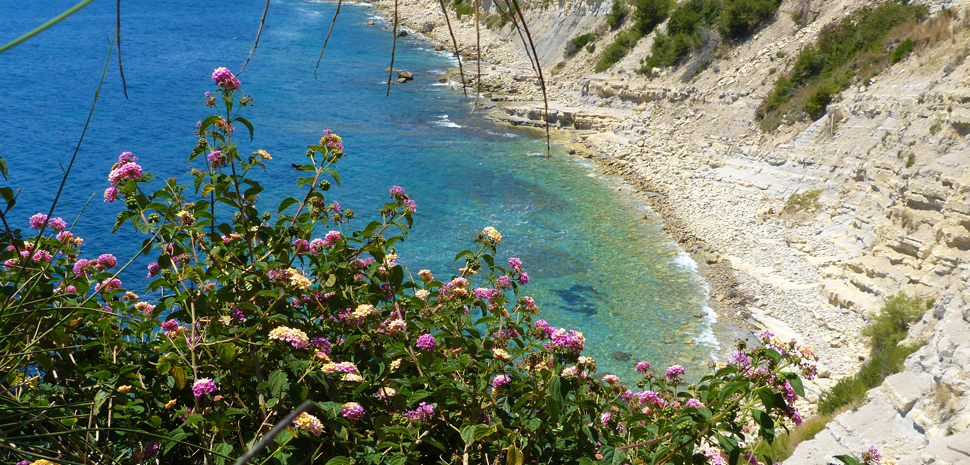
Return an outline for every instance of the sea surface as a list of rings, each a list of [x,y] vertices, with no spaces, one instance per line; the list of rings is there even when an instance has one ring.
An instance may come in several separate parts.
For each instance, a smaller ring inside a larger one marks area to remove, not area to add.
[[[388,97],[384,69],[390,65],[391,33],[368,5],[344,5],[316,78],[313,70],[336,4],[288,0],[273,0],[258,49],[241,77],[244,92],[254,96],[255,105],[243,114],[255,124],[255,142],[241,144],[240,151],[266,149],[275,157],[259,178],[267,189],[260,200],[267,211],[286,195],[298,195],[292,163],[303,163],[305,150],[328,128],[343,137],[348,156],[340,162],[343,186],[327,197],[357,211],[357,229],[375,217],[391,186],[400,185],[419,205],[411,238],[399,248],[401,261],[414,272],[428,267],[440,278],[455,272],[454,254],[469,247],[480,229],[492,225],[504,234],[499,257],[519,256],[533,281],[523,291],[535,298],[549,324],[581,330],[601,372],[617,373],[632,382],[635,362],[645,359],[660,367],[677,363],[694,368],[704,364],[716,349],[706,285],[696,272],[696,264],[663,233],[661,220],[616,179],[598,176],[592,166],[554,146],[550,158],[544,157],[545,141],[536,133],[497,125],[470,111],[469,99],[438,83],[438,77],[455,63],[412,36],[398,43],[394,67],[415,73],[412,83],[393,86]],[[125,228],[116,235],[109,232],[121,205],[102,203],[101,194],[108,185],[107,174],[121,151],[133,151],[144,168],[160,179],[179,175],[188,183],[186,157],[195,145],[194,124],[209,114],[203,102],[203,92],[214,89],[210,73],[221,65],[237,72],[252,46],[264,3],[255,1],[227,4],[176,0],[145,3],[122,2],[122,55],[128,98],[123,93],[116,55],[112,59],[95,113],[56,213],[71,222],[84,207],[74,231],[86,240],[82,257],[111,252],[126,262],[145,238]],[[10,220],[25,229],[28,216],[48,209],[84,124],[114,34],[115,2],[97,1],[40,35],[0,55],[0,136],[11,179],[0,182],[22,190]],[[0,0],[0,43],[4,43],[72,6],[75,0],[36,2]],[[142,257],[121,277],[133,289],[144,288],[146,258]],[[611,357],[618,352],[631,354],[625,363]],[[376,27],[363,24],[376,18]]]

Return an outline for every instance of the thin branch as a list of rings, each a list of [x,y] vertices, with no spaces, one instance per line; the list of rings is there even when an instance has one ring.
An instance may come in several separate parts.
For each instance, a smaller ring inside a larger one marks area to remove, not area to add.
[[[396,52],[397,32],[398,23],[399,19],[398,12],[398,0],[395,0],[394,7],[393,36],[391,62],[389,69],[388,68],[389,75],[387,83],[387,91],[386,96],[389,96],[391,87],[394,70],[394,60]]]
[[[455,38],[448,14],[447,9],[443,0],[438,0],[445,18],[447,27],[455,50],[455,54],[458,64],[462,86],[462,91],[467,98],[467,91],[465,87],[465,80],[461,58],[457,41]]]
[[[314,69],[314,76],[316,80],[317,75],[317,71],[322,60],[322,57],[327,46],[327,44],[334,28],[337,17],[339,14],[342,3],[342,0],[338,0],[337,7],[335,12],[327,35],[316,65]]]
[[[257,47],[264,25],[270,3],[270,0],[267,0],[262,15],[259,28],[257,34],[254,45],[249,54],[246,61],[240,70],[237,74],[237,76],[241,74],[246,67],[250,61]]]
[[[118,58],[119,70],[123,86],[123,92],[127,100],[128,98],[126,82],[124,75],[122,65],[121,48],[120,32],[121,24],[121,19],[120,10],[121,0],[117,0],[116,17],[116,40],[118,48]]]

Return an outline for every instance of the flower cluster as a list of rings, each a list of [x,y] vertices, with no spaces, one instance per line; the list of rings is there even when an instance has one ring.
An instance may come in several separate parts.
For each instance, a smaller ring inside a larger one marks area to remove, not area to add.
[[[346,402],[342,407],[340,411],[341,415],[346,418],[355,421],[359,421],[364,417],[365,411],[363,407],[359,404],[355,402]]]
[[[241,84],[238,78],[228,69],[224,67],[220,67],[215,69],[212,75],[212,80],[226,92],[234,91],[239,89]]]
[[[206,394],[211,394],[217,390],[217,386],[214,381],[210,378],[201,378],[193,383],[192,390],[195,397],[200,397]]]
[[[415,347],[429,352],[434,350],[437,343],[435,339],[432,335],[428,334],[423,334],[418,337]]]
[[[123,152],[119,157],[117,162],[113,165],[108,177],[109,182],[112,186],[105,190],[103,195],[105,202],[111,203],[118,199],[120,193],[116,186],[127,180],[137,180],[143,176],[143,171],[141,166],[136,163],[137,159],[131,152]]]
[[[495,246],[500,244],[502,239],[501,233],[493,227],[488,226],[483,229],[481,234],[485,243]]]
[[[417,408],[413,410],[405,412],[403,415],[406,418],[413,421],[426,421],[432,418],[434,414],[434,407],[422,401]]]
[[[307,334],[301,330],[284,326],[280,326],[270,331],[269,336],[270,339],[288,342],[295,348],[306,348],[309,342]]]
[[[293,420],[293,425],[298,429],[309,432],[318,437],[322,434],[323,429],[323,425],[317,417],[304,412],[302,412],[297,418]]]

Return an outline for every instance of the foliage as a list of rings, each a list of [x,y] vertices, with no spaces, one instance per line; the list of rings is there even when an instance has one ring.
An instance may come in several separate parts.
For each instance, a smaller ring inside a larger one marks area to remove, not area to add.
[[[801,442],[808,441],[812,439],[820,432],[825,429],[826,425],[833,417],[829,415],[817,415],[807,419],[800,425],[784,433],[780,433],[776,438],[774,442],[769,444],[767,441],[759,441],[752,447],[752,451],[758,456],[771,456],[777,461],[783,461],[791,456],[797,447]]]
[[[594,53],[595,51],[595,43],[591,43],[586,46],[587,53]]]
[[[727,39],[734,40],[740,40],[754,32],[760,26],[772,20],[780,4],[780,0],[724,0],[723,8],[719,23],[721,35]]]
[[[608,25],[614,30],[619,28],[629,11],[625,4],[625,0],[614,0],[611,7],[611,11],[607,14],[606,19]]]
[[[635,47],[641,36],[639,30],[635,28],[632,28],[619,33],[613,42],[607,48],[596,65],[594,70],[598,73],[606,70],[626,56],[633,47]]]
[[[914,49],[914,44],[912,38],[908,38],[898,45],[893,51],[892,56],[892,64],[895,64],[902,60],[907,54],[911,53]]]
[[[790,195],[784,207],[784,212],[788,213],[805,212],[815,212],[819,207],[818,200],[822,191],[817,189]]]
[[[466,15],[470,16],[475,14],[475,7],[472,3],[467,3],[463,0],[454,0],[452,6],[455,12],[458,19],[460,19]]]
[[[13,201],[0,216],[6,226],[1,240],[0,401],[4,409],[1,461],[48,459],[80,463],[227,463],[267,439],[271,447],[253,450],[264,463],[480,463],[505,456],[505,463],[620,463],[625,460],[653,463],[697,463],[706,458],[735,461],[745,453],[747,424],[757,425],[758,436],[770,443],[788,421],[802,421],[793,403],[803,394],[801,376],[814,377],[814,352],[765,333],[756,348],[741,341],[730,363],[711,364],[712,372],[691,384],[679,365],[657,375],[642,361],[637,393],[611,374],[595,379],[595,361],[583,355],[583,335],[533,319],[539,310],[532,298],[520,294],[530,279],[518,258],[497,259],[502,234],[487,226],[474,237],[474,248],[457,253],[458,273],[440,280],[424,269],[415,277],[399,263],[394,245],[407,238],[418,206],[396,185],[374,220],[355,230],[356,212],[326,200],[327,192],[341,181],[335,166],[345,156],[341,138],[329,132],[307,148],[299,197],[288,197],[269,212],[256,208],[263,187],[249,175],[273,160],[266,150],[245,151],[236,129],[252,138],[254,126],[239,113],[253,102],[230,71],[221,67],[212,75],[219,88],[204,99],[217,112],[199,121],[196,146],[189,155],[190,184],[171,178],[158,183],[130,152],[123,152],[110,173],[104,201],[124,203],[112,229],[130,226],[145,236],[142,252],[157,259],[147,267],[155,301],[144,300],[117,280],[125,266],[109,253],[91,254],[62,219],[40,213],[31,218],[34,239],[5,223]],[[275,423],[283,429],[267,437]]]
[[[855,375],[841,379],[831,390],[822,393],[818,405],[818,412],[823,415],[831,414],[846,406],[855,404],[864,400],[867,391],[881,384],[885,378],[903,369],[903,363],[908,356],[920,348],[924,344],[899,345],[907,336],[908,328],[921,318],[926,309],[925,301],[918,297],[910,297],[900,293],[889,300],[870,324],[863,329],[862,334],[867,338],[870,349],[870,358]]]
[[[910,153],[907,158],[906,164],[906,168],[910,168],[915,164],[916,158],[914,153]]]
[[[595,34],[591,33],[579,35],[567,42],[566,47],[565,53],[567,57],[574,55],[578,51],[582,49],[595,40]]]
[[[825,107],[835,95],[857,81],[865,82],[888,65],[885,49],[886,39],[891,39],[893,30],[903,24],[915,24],[925,18],[927,11],[926,6],[904,3],[899,0],[893,0],[874,7],[864,7],[839,22],[824,27],[816,43],[805,46],[799,54],[791,71],[777,79],[773,91],[768,94],[757,111],[758,116],[762,119],[762,129],[771,130],[804,111],[814,120],[824,115]],[[902,45],[896,50],[905,50]]]
[[[654,28],[666,20],[671,10],[676,4],[673,0],[635,0],[636,9],[635,13],[636,23],[634,27],[639,30],[641,37],[650,34]]]

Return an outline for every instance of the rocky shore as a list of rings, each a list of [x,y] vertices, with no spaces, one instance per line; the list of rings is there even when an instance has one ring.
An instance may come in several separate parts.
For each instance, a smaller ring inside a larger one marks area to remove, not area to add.
[[[936,300],[936,304],[910,336],[929,343],[907,361],[907,370],[870,393],[870,405],[839,417],[816,440],[804,443],[790,463],[817,463],[836,453],[861,450],[860,444],[875,444],[901,463],[970,463],[970,458],[951,450],[951,444],[970,444],[970,286],[970,143],[970,64],[954,57],[966,57],[970,18],[957,2],[931,2],[930,9],[953,8],[956,13],[941,41],[926,46],[861,87],[844,90],[819,121],[797,121],[765,134],[753,114],[779,74],[789,68],[801,47],[815,39],[822,28],[861,6],[848,0],[809,4],[815,20],[798,27],[789,17],[802,3],[783,2],[775,22],[737,46],[720,50],[720,56],[704,68],[690,64],[649,79],[633,71],[650,50],[651,37],[644,38],[630,54],[605,73],[592,73],[598,54],[583,51],[565,58],[565,42],[581,33],[596,32],[596,49],[603,50],[617,33],[602,24],[610,2],[524,2],[524,10],[546,78],[549,102],[548,118],[532,67],[514,28],[483,28],[478,40],[473,19],[449,16],[470,88],[483,90],[481,105],[494,119],[515,125],[541,127],[548,122],[570,151],[597,160],[603,171],[624,177],[663,216],[668,232],[703,265],[721,321],[745,331],[762,328],[812,344],[821,357],[820,377],[807,385],[808,412],[819,394],[841,377],[855,372],[869,353],[858,332],[887,298],[901,292]],[[399,4],[400,28],[425,35],[445,50],[454,50],[438,3],[425,0]],[[818,192],[817,208],[785,210],[792,193]],[[387,17],[393,17],[394,2],[386,0],[374,4]],[[476,39],[482,44],[481,77],[474,59]],[[445,79],[462,81],[457,72]]]

